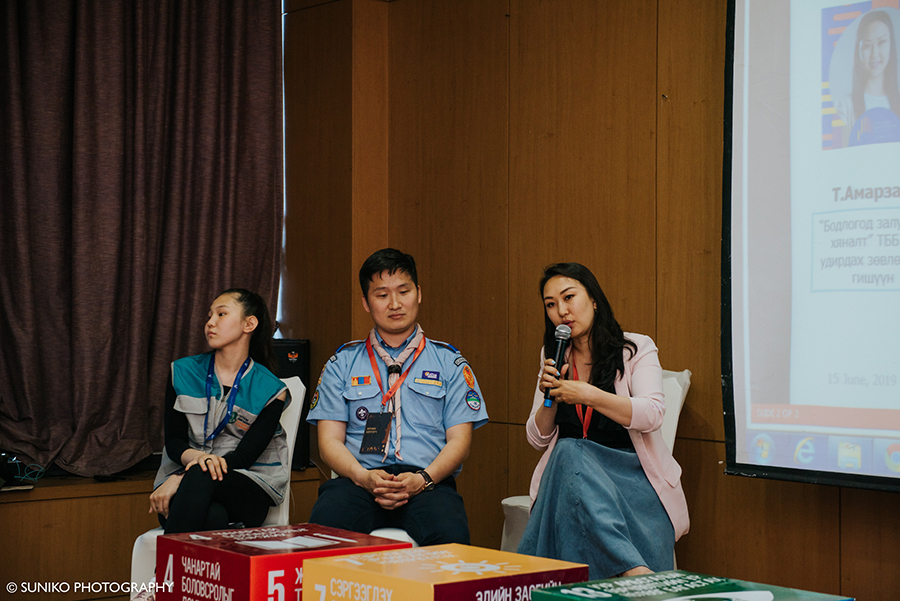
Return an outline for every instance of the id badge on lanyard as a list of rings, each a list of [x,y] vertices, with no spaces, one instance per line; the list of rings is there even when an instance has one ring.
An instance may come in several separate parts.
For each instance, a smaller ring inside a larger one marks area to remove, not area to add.
[[[366,421],[365,429],[361,443],[360,454],[374,454],[383,455],[388,441],[393,414],[390,412],[382,412],[378,413],[370,413]]]

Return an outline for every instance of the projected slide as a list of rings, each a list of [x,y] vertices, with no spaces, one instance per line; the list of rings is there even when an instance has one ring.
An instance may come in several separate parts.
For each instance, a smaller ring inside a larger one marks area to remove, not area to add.
[[[732,185],[730,243],[735,463],[896,479],[900,488],[900,97],[897,41],[900,37],[900,7],[897,0],[860,2],[851,4],[814,0],[772,1],[749,0],[736,2],[734,56]]]

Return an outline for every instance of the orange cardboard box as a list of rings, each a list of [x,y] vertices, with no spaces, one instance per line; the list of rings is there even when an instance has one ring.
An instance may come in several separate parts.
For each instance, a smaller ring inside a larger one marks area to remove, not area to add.
[[[588,567],[584,565],[456,544],[377,552],[308,560],[304,566],[304,583],[307,601],[528,601],[533,589],[578,582],[588,577]]]
[[[312,524],[299,524],[288,526],[254,528],[160,536],[157,543],[157,579],[161,584],[157,596],[158,601],[301,601],[305,578],[304,563],[311,558],[344,555],[362,552],[409,548],[411,544]]]

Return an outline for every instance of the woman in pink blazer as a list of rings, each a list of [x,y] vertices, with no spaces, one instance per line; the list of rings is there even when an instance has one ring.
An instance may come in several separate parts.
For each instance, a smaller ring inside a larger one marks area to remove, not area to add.
[[[662,389],[662,372],[653,340],[644,335],[623,333],[595,276],[584,266],[577,263],[560,263],[547,267],[539,285],[545,308],[544,349],[555,349],[554,333],[557,326],[565,323],[572,331],[563,366],[555,366],[544,352],[533,407],[525,429],[531,446],[545,450],[531,482],[532,512],[518,550],[522,553],[589,564],[591,579],[673,569],[674,542],[689,529],[688,511],[680,481],[681,469],[668,450],[659,431],[665,411]],[[545,406],[544,391],[550,390],[550,407]]]

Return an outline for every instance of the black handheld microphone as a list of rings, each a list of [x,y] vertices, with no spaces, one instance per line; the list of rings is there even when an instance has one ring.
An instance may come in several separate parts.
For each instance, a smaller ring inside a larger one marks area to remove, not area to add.
[[[565,352],[571,333],[571,328],[564,323],[556,327],[555,334],[556,345],[553,359],[558,370],[562,364]],[[544,407],[552,407],[552,401],[550,393],[552,389],[546,388],[544,399]]]

